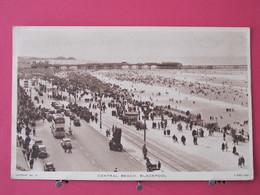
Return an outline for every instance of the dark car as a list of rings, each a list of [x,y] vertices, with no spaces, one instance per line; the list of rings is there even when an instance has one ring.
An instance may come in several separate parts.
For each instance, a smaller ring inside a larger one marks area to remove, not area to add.
[[[53,163],[49,162],[45,162],[47,163],[44,163],[44,171],[48,171],[53,172],[55,171],[55,167],[54,167]]]
[[[70,116],[71,115],[71,111],[68,109],[67,108],[64,112],[65,116]]]
[[[41,158],[47,158],[47,153],[46,146],[44,145],[38,145],[38,157]]]
[[[80,119],[79,118],[75,118],[73,124],[76,126],[81,126]]]
[[[39,91],[38,94],[39,96],[43,96],[43,93]]]
[[[76,117],[77,117],[75,113],[71,113],[70,116],[71,121],[72,120],[76,119]]]

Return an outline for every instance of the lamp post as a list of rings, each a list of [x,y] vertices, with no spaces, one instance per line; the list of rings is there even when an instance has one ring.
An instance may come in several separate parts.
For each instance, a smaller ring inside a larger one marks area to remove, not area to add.
[[[146,145],[146,118],[144,116],[144,127],[145,125],[144,132],[144,145]]]
[[[100,131],[102,131],[102,96],[100,93]]]

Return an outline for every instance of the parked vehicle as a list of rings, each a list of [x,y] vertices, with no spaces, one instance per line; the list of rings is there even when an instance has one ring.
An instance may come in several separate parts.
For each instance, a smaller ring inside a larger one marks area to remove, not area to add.
[[[70,116],[71,112],[69,109],[66,109],[64,112],[65,116]]]
[[[44,171],[46,171],[55,172],[55,168],[52,162],[47,162],[45,163],[44,164]]]
[[[41,158],[47,158],[47,150],[45,145],[39,145],[38,148],[38,157]]]
[[[77,116],[77,118],[75,118],[73,124],[76,126],[81,126],[80,120]]]
[[[38,157],[41,158],[47,158],[47,150],[45,145],[43,145],[43,141],[41,140],[37,140],[36,142],[35,140],[35,144],[38,151]]]
[[[73,120],[77,117],[75,113],[71,113],[70,116],[70,120]]]
[[[110,150],[118,151],[122,151],[123,149],[123,145],[121,143],[121,137],[122,129],[118,128],[116,128],[113,134],[113,138],[110,140],[109,145]]]
[[[61,145],[63,149],[71,149],[72,147],[71,139],[69,138],[63,138],[61,141]]]

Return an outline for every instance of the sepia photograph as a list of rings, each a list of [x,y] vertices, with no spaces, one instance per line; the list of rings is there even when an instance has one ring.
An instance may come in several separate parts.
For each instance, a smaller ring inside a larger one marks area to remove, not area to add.
[[[211,180],[250,180],[254,179],[253,168],[253,138],[251,92],[250,28],[204,27],[41,27],[23,27],[15,26],[13,30],[13,64],[12,103],[12,146],[11,175],[12,179],[24,179],[83,180],[125,180],[146,181]]]

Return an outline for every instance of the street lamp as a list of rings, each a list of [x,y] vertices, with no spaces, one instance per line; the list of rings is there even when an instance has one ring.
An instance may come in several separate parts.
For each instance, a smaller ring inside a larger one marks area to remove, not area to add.
[[[102,131],[102,96],[100,93],[100,131]]]
[[[146,118],[144,116],[144,145],[146,145]]]

